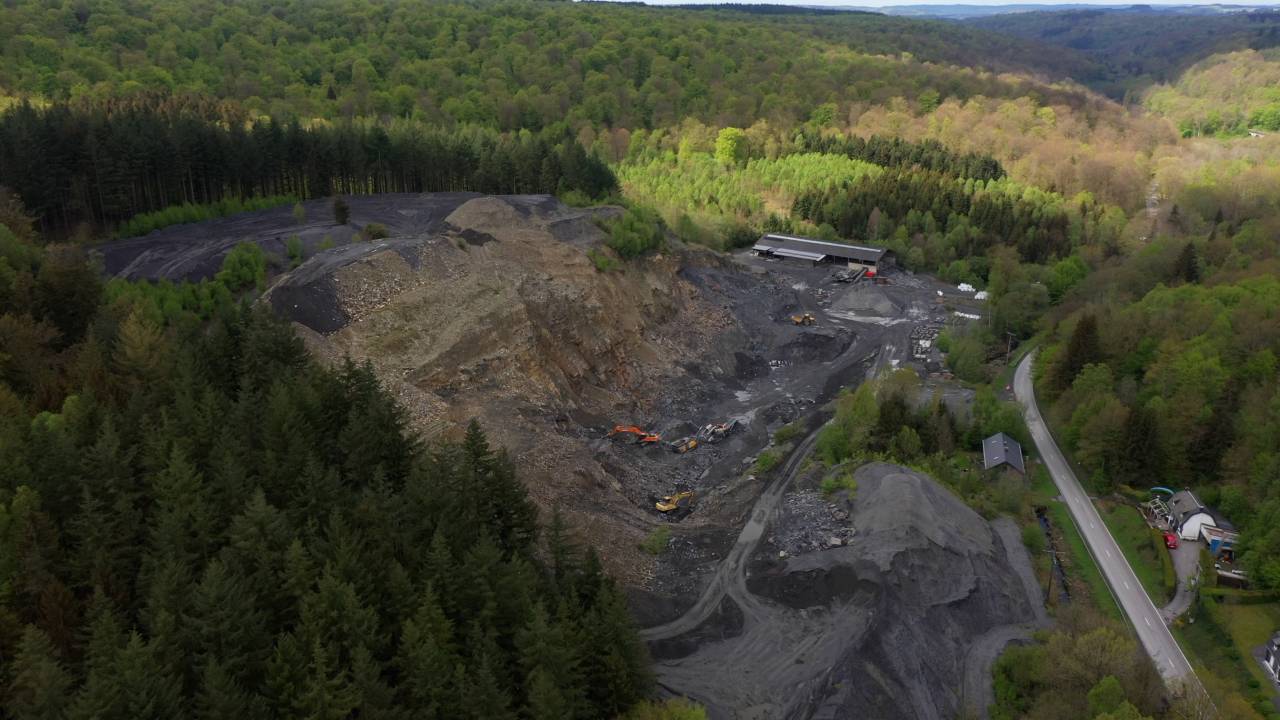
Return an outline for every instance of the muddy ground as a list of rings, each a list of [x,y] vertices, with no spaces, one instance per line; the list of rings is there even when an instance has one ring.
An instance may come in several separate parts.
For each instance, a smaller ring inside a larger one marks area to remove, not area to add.
[[[950,717],[964,703],[964,673],[989,658],[966,659],[962,646],[969,640],[998,652],[1000,633],[1035,620],[1035,602],[1022,595],[1002,552],[1019,552],[928,480],[881,469],[854,498],[822,499],[815,474],[801,472],[832,397],[886,367],[912,367],[962,413],[971,397],[941,376],[937,348],[922,354],[915,341],[982,309],[968,297],[930,278],[889,271],[889,284],[837,284],[832,267],[709,252],[674,241],[660,256],[624,263],[622,272],[599,272],[585,254],[606,239],[597,223],[616,209],[571,209],[546,196],[489,197],[443,194],[352,197],[350,225],[334,226],[322,201],[306,203],[308,222],[298,225],[287,207],[166,230],[102,247],[107,271],[130,278],[197,279],[210,276],[237,242],[257,242],[276,258],[277,277],[262,300],[288,319],[321,358],[369,360],[427,438],[450,438],[474,416],[511,454],[539,507],[559,509],[629,588],[637,620],[648,629],[662,687],[706,703],[713,717],[837,717],[861,703],[860,717]],[[639,425],[671,440],[732,418],[739,426],[728,438],[682,455],[607,438],[613,424]],[[650,497],[678,489],[696,491],[695,512],[677,524],[653,511]],[[936,521],[973,541],[962,549],[937,544],[954,539],[921,515],[913,525],[897,523],[900,505],[925,502],[945,515]],[[641,541],[662,523],[674,531],[667,549],[656,559],[638,549]],[[291,271],[279,258],[290,234],[303,238],[307,260]],[[751,463],[767,448],[787,459],[772,473],[755,475]],[[368,244],[352,237],[371,221],[386,225],[392,237]],[[791,421],[804,428],[789,445],[770,449],[772,434]],[[916,495],[869,504],[881,485],[911,487]],[[817,326],[796,327],[790,315],[814,312]]]

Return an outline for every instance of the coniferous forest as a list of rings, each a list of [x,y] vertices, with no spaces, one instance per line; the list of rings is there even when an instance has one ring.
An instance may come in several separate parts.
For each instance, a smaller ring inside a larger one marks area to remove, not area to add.
[[[578,193],[598,199],[617,187],[611,170],[574,140],[547,132],[514,136],[480,128],[440,129],[413,122],[318,124],[304,128],[298,121],[249,120],[227,106],[188,98],[152,96],[126,101],[35,108],[24,104],[0,116],[0,184],[17,191],[44,230],[64,229],[83,222],[101,227],[172,205],[213,203],[223,199],[286,195],[302,198],[389,192],[432,192],[466,190],[491,193]]]
[[[541,525],[510,461],[473,424],[460,444],[424,447],[410,435],[401,411],[365,366],[319,367],[286,325],[223,294],[209,322],[185,316],[167,323],[149,302],[111,301],[82,254],[38,247],[18,207],[6,196],[0,233],[0,459],[0,652],[4,669],[3,705],[13,718],[476,718],[614,717],[649,691],[647,660],[618,589],[601,571],[594,553],[573,546],[557,516]]]

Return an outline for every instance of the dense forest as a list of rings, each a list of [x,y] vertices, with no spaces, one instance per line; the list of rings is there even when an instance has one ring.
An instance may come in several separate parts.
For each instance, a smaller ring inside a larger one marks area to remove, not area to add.
[[[101,227],[172,205],[213,203],[225,199],[287,195],[298,199],[343,194],[471,190],[492,193],[575,193],[597,199],[616,189],[616,179],[601,159],[587,153],[577,140],[549,132],[506,134],[480,128],[439,129],[410,121],[302,125],[266,120],[247,122],[224,105],[169,97],[150,97],[93,104],[57,104],[39,109],[23,103],[0,116],[0,184],[17,192],[45,230],[65,229],[83,221]]]
[[[1136,7],[1131,10],[1081,9],[1055,12],[1011,13],[972,19],[965,22],[970,26],[1080,52],[1097,63],[1103,70],[1096,76],[1075,78],[1117,98],[1157,82],[1171,82],[1191,65],[1213,54],[1251,48],[1260,49],[1280,45],[1280,13],[1274,10],[1196,15],[1191,16]]]
[[[618,590],[601,572],[594,553],[574,547],[557,515],[542,527],[511,463],[474,424],[460,444],[424,447],[408,433],[404,415],[366,367],[321,368],[286,325],[223,294],[208,323],[186,316],[166,325],[144,295],[104,294],[95,270],[75,250],[38,247],[20,209],[7,195],[0,207],[0,521],[0,702],[14,718],[436,717],[445,719],[615,717],[648,693],[647,659]],[[233,272],[218,280],[239,287]]]
[[[238,101],[254,112],[280,117],[409,117],[440,123],[475,123],[504,130],[584,123],[632,128],[668,126],[688,117],[742,126],[758,119],[801,120],[812,107],[837,97],[880,103],[913,87],[910,97],[930,89],[946,97],[1018,97],[1030,83],[968,69],[1043,71],[1056,78],[1088,76],[1090,63],[1074,53],[951,24],[865,14],[796,12],[766,15],[719,10],[697,11],[583,3],[448,2],[426,5],[403,2],[318,3],[301,1],[210,6],[195,1],[118,3],[105,0],[60,0],[54,4],[26,0],[8,4],[0,19],[4,64],[0,66],[0,89],[55,100],[114,97],[144,91],[190,93]]]
[[[1243,136],[1251,129],[1271,132],[1280,131],[1280,50],[1269,49],[1264,51],[1246,50],[1212,56],[1191,67],[1173,82],[1152,87],[1145,95],[1144,104],[1153,111],[1169,118],[1176,123],[1182,136]]]

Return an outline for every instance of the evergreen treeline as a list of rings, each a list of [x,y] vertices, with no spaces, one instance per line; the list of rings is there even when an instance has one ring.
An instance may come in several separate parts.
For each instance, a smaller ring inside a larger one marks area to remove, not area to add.
[[[83,221],[102,226],[172,205],[213,203],[227,198],[285,195],[308,198],[340,194],[469,190],[488,193],[549,193],[575,191],[596,199],[616,188],[616,180],[604,162],[586,152],[576,140],[551,133],[509,135],[477,128],[438,129],[411,122],[320,124],[305,126],[296,121],[257,120],[249,124],[216,122],[182,102],[158,96],[143,102],[133,101],[93,104],[56,104],[41,110],[24,103],[0,116],[0,183],[16,191],[45,230],[67,228]]]
[[[1005,172],[999,161],[989,155],[975,152],[959,153],[949,149],[935,139],[912,142],[898,137],[890,138],[874,135],[866,139],[856,135],[809,134],[802,132],[797,135],[796,144],[803,151],[843,155],[885,167],[918,168],[962,178],[972,178],[982,180],[997,180],[1005,177]]]
[[[574,549],[557,517],[542,533],[512,464],[474,425],[460,444],[423,448],[408,434],[404,415],[367,367],[320,368],[286,326],[258,311],[223,302],[211,322],[165,326],[152,320],[145,293],[104,302],[95,273],[81,258],[38,248],[8,198],[0,199],[0,478],[0,715],[16,718],[116,719],[233,718],[596,718],[617,716],[648,690],[647,659],[616,586],[602,574],[594,554]]]
[[[1016,193],[1002,192],[998,182],[964,181],[936,172],[897,168],[863,178],[844,187],[807,192],[794,199],[792,215],[819,225],[830,225],[840,237],[889,238],[902,226],[904,239],[911,235],[938,236],[946,245],[936,253],[940,262],[985,256],[991,247],[1006,244],[1014,246],[1026,262],[1040,263],[1067,255],[1071,251],[1070,219],[1059,196],[1040,192],[1034,201]],[[927,261],[934,267],[939,262]]]

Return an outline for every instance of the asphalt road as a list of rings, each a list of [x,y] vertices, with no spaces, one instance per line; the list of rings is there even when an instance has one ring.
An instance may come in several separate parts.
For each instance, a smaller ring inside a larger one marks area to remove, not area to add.
[[[1025,419],[1040,456],[1065,501],[1074,520],[1119,604],[1133,626],[1140,641],[1168,686],[1176,692],[1194,688],[1204,692],[1188,661],[1165,624],[1163,618],[1142,587],[1048,430],[1037,407],[1031,377],[1032,352],[1027,355],[1017,368],[1014,381],[1015,396],[1023,406]]]

